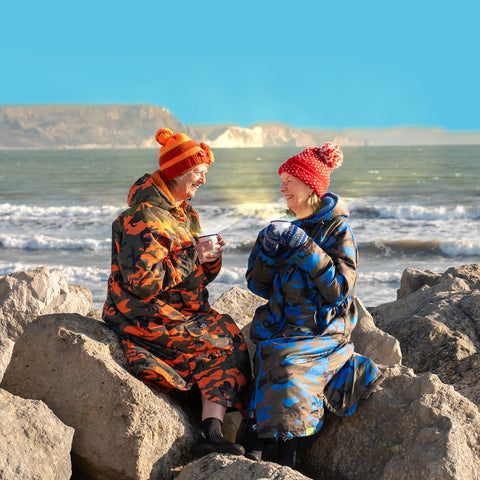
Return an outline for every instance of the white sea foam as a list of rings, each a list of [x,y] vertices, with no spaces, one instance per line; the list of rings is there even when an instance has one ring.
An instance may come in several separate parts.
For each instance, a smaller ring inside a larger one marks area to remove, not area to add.
[[[105,282],[105,287],[111,270],[91,266],[87,267],[78,267],[62,265],[54,265],[49,267],[52,270],[58,270],[63,272],[67,277],[71,283],[80,284],[84,285],[86,281],[87,282]]]
[[[4,218],[19,218],[27,220],[31,219],[59,217],[65,218],[72,217],[78,217],[99,218],[97,217],[114,218],[122,209],[111,205],[95,206],[35,206],[22,204],[18,205],[8,203],[4,203],[0,205],[0,216]]]
[[[7,234],[0,234],[0,247],[7,249],[40,250],[86,250],[97,251],[110,249],[111,245],[111,241],[109,238],[101,239],[88,238],[75,240],[71,239],[65,239],[57,238],[40,234],[25,235]]]
[[[442,241],[440,244],[440,249],[445,255],[449,257],[472,256],[480,256],[480,242],[460,239],[453,241]]]
[[[454,240],[446,240],[437,238],[430,240],[422,240],[409,238],[403,239],[396,240],[377,239],[370,242],[359,243],[359,247],[360,251],[366,254],[375,255],[379,258],[393,257],[397,255],[408,255],[413,258],[427,254],[442,255],[448,257],[474,257],[480,255],[480,241],[459,238]]]
[[[444,220],[465,220],[480,219],[480,205],[435,206],[411,204],[397,205],[385,205],[384,201],[380,201],[376,202],[375,199],[363,199],[360,201],[351,200],[349,204],[353,216],[387,219],[427,221]]]
[[[237,267],[232,267],[228,268],[222,268],[219,274],[214,281],[230,285],[241,284],[245,283],[245,268]]]
[[[31,263],[21,262],[0,262],[0,276],[4,276],[11,273],[29,270],[31,270],[41,265]]]
[[[363,284],[384,284],[399,283],[401,278],[401,273],[397,272],[393,272],[379,271],[381,272],[373,271],[365,271],[367,272],[359,271],[359,281]]]

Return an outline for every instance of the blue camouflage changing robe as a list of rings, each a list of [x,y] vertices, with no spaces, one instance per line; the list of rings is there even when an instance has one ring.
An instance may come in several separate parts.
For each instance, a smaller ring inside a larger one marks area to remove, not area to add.
[[[276,256],[272,258],[262,252],[263,231],[259,235],[250,255],[246,275],[248,287],[254,293],[269,300],[267,304],[258,308],[252,321],[251,338],[256,346],[254,362],[255,378],[250,409],[256,413],[258,426],[257,435],[262,438],[307,436],[317,432],[323,424],[324,406],[338,415],[346,416],[353,413],[361,400],[367,398],[382,373],[369,358],[354,353],[354,346],[349,342],[351,333],[357,322],[357,311],[354,299],[357,274],[357,249],[353,234],[347,222],[348,210],[335,194],[327,193],[322,199],[322,209],[313,216],[293,222],[304,230],[310,238],[296,250],[280,246]]]

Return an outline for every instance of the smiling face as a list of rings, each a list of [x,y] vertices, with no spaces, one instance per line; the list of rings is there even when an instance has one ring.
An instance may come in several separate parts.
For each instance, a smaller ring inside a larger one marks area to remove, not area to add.
[[[209,167],[207,164],[201,164],[196,166],[192,169],[180,175],[174,179],[176,184],[171,192],[177,203],[181,203],[183,201],[193,197],[200,186],[206,183],[206,177]]]
[[[307,200],[313,191],[313,189],[294,176],[283,171],[280,175],[282,183],[281,182],[280,191],[284,196],[286,200],[287,207],[295,213],[296,218],[304,218],[315,212]]]

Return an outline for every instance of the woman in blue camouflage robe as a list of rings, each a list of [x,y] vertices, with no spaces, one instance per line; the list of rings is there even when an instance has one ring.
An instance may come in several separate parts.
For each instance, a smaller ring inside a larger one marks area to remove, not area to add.
[[[290,222],[273,222],[260,232],[249,258],[246,276],[249,290],[269,301],[257,309],[251,327],[251,338],[256,346],[254,361],[255,378],[250,406],[251,416],[246,425],[246,456],[255,460],[261,459],[264,439],[277,439],[277,462],[294,468],[298,438],[314,434],[322,427],[325,408],[341,416],[352,415],[361,401],[368,397],[381,376],[379,369],[369,358],[356,354],[350,340],[350,335],[357,322],[357,310],[354,302],[358,260],[355,239],[347,221],[348,210],[338,196],[327,192],[331,172],[343,162],[343,153],[338,145],[328,142],[321,147],[310,147],[289,159],[278,168],[281,179],[280,192],[284,195],[288,209],[295,218]]]

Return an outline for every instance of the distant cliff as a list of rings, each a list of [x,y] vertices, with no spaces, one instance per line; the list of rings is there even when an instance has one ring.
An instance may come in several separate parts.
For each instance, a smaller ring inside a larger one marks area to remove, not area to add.
[[[143,105],[36,105],[34,106],[8,106],[0,107],[0,149],[50,149],[73,148],[153,148],[158,146],[154,138],[156,130],[161,127],[168,127],[175,131],[183,131],[189,134],[197,141],[201,140],[216,148],[234,148],[317,145],[329,140],[334,140],[342,146],[357,145],[425,145],[480,144],[480,132],[451,132],[446,130],[421,127],[402,127],[378,129],[297,129],[284,124],[266,123],[245,128],[233,125],[199,126],[184,125],[165,108]]]
[[[43,106],[26,106],[0,107],[0,148],[23,148],[46,149],[69,148],[124,148],[153,147],[158,145],[155,140],[155,132],[162,126],[167,126],[173,130],[185,130],[184,126],[165,108],[140,105],[98,105],[94,106],[84,105],[47,105]]]

